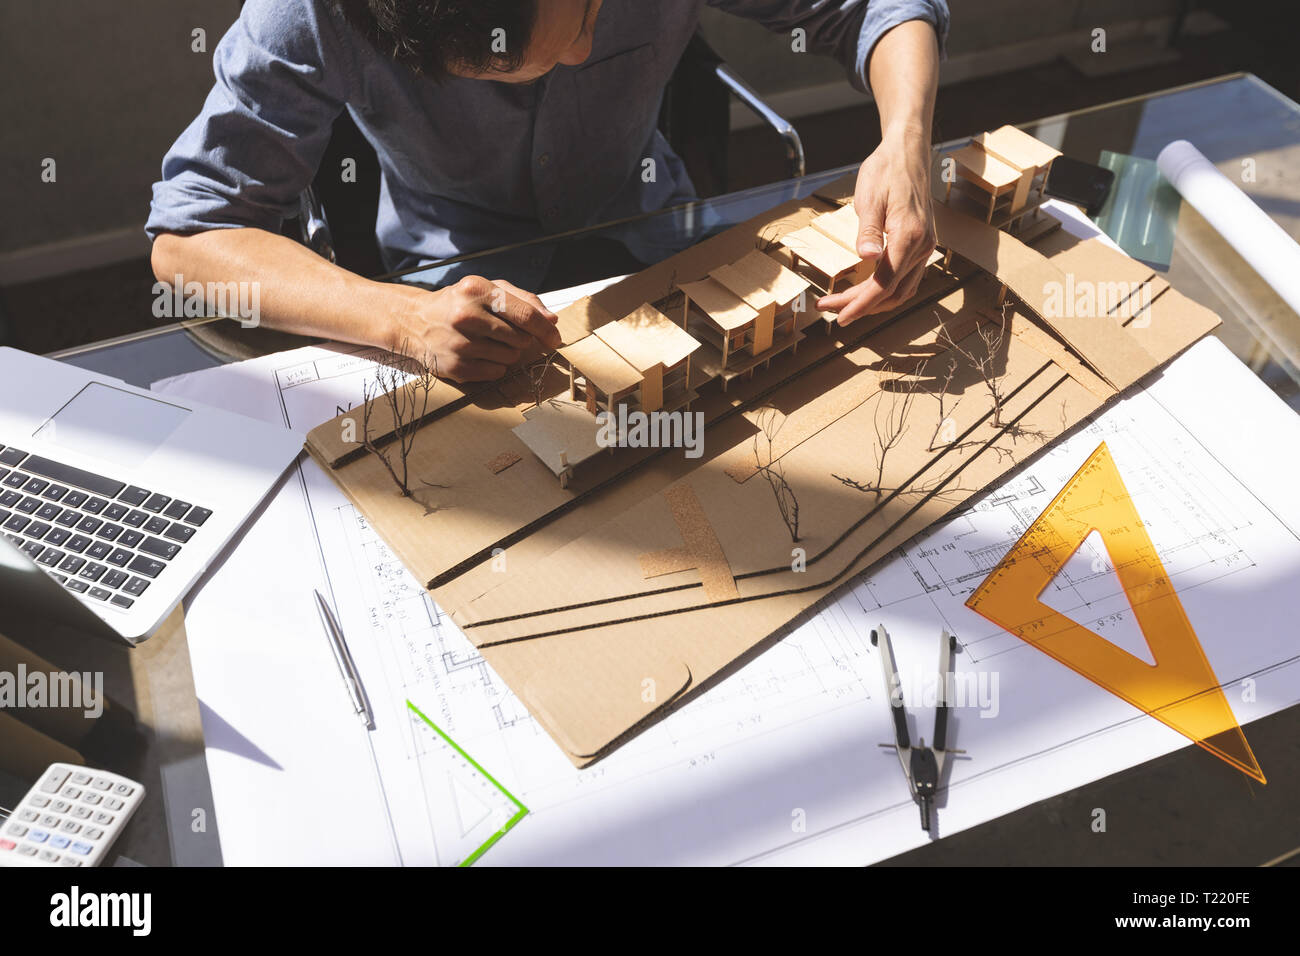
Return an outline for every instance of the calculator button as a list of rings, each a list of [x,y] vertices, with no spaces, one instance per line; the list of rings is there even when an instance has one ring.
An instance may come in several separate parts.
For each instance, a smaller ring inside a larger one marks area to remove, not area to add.
[[[39,814],[32,810],[24,810],[19,813],[19,820],[23,822],[33,823],[39,819]]]
[[[68,837],[56,834],[50,837],[49,841],[49,845],[57,849],[63,849],[70,845],[70,840]]]
[[[87,804],[93,805],[97,805],[101,802],[102,798],[101,794],[93,792],[86,792],[82,798],[82,801]]]
[[[62,823],[60,828],[63,832],[70,833],[78,833],[81,828],[81,824],[73,820],[67,820]]]
[[[115,817],[111,814],[101,811],[94,815],[93,819],[93,823],[103,826],[111,825]],[[89,814],[89,808],[78,808],[87,810],[87,814]]]
[[[89,806],[79,805],[72,809],[72,815],[74,818],[82,820],[89,819],[94,811]]]
[[[49,833],[43,830],[32,830],[27,837],[28,841],[35,843],[43,843],[49,838]]]
[[[90,844],[79,841],[72,844],[71,848],[71,852],[84,856],[88,855],[92,852],[93,848]]]
[[[81,866],[81,862],[74,857],[65,855],[60,862],[59,866],[72,867],[77,867]]]
[[[134,792],[134,788],[130,785],[125,783],[119,783],[113,788],[113,792],[116,796],[123,797],[128,797]]]
[[[83,835],[87,840],[99,840],[104,834],[104,830],[97,828],[90,828],[85,831]]]
[[[39,794],[34,794],[29,798],[29,802],[33,807],[42,808],[48,805],[50,801],[50,798]]]
[[[92,782],[93,789],[103,792],[109,791],[113,785],[108,779],[97,777]]]
[[[70,771],[59,769],[55,769],[50,772],[40,786],[42,792],[54,794],[59,792],[63,785],[70,775]]]
[[[48,827],[57,828],[60,822],[60,817],[52,814],[46,814],[41,819],[41,824]]]
[[[92,779],[90,775],[82,772],[77,772],[72,775],[72,783],[80,786],[84,786],[90,783]]]
[[[82,791],[78,788],[73,786],[69,786],[63,789],[62,795],[71,800],[75,800],[80,797]]]
[[[39,859],[45,862],[54,863],[60,859],[60,855],[48,849],[46,850],[42,850],[39,854]]]
[[[18,845],[14,842],[6,839],[0,839],[0,851],[5,851],[12,850]]]
[[[37,853],[37,847],[30,844],[24,844],[18,847],[18,852],[23,855],[28,856],[35,856]]]
[[[28,831],[28,827],[16,822],[9,825],[5,832],[10,835],[20,837],[24,836]]]
[[[107,809],[115,811],[122,809],[124,805],[123,801],[113,797],[109,797],[104,800],[104,805]]]
[[[56,813],[67,813],[71,808],[71,804],[63,800],[57,800],[53,803],[52,810]]]

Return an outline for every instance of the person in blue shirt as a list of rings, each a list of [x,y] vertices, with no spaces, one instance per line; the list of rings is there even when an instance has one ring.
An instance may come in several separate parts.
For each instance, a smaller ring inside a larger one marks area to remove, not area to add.
[[[378,155],[382,175],[376,234],[385,263],[392,270],[664,208],[694,198],[693,184],[656,126],[664,87],[695,28],[703,0],[250,0],[214,52],[215,83],[201,112],[166,154],[147,223],[154,273],[162,282],[257,282],[261,324],[287,331],[407,351],[455,381],[495,380],[530,349],[560,345],[554,317],[531,292],[503,279],[469,275],[439,290],[367,279],[332,264],[278,232],[319,167],[335,119],[345,108]],[[939,58],[950,18],[945,0],[706,0],[710,5],[805,39],[808,50],[836,56],[857,88],[872,91],[881,116],[881,144],[862,164],[854,200],[861,222],[858,252],[879,262],[869,281],[818,301],[817,308],[838,311],[841,324],[892,307],[914,296],[935,240],[930,207],[930,136]],[[543,278],[545,260],[514,277],[526,286]],[[641,175],[650,159],[655,176]]]

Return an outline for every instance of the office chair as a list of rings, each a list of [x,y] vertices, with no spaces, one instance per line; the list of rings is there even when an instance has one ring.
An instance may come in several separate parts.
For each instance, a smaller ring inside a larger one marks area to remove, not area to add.
[[[792,124],[773,109],[724,62],[697,30],[686,48],[666,88],[659,119],[659,129],[684,162],[701,197],[727,192],[727,149],[729,133],[729,98],[734,95],[777,133],[786,148],[789,177],[803,176],[806,170],[802,141]],[[331,137],[314,181],[300,196],[298,221],[288,220],[283,231],[330,261],[363,275],[374,276],[384,271],[374,233],[378,207],[380,169],[376,154],[345,111],[335,120]],[[345,157],[357,161],[356,182],[343,183],[337,173]]]

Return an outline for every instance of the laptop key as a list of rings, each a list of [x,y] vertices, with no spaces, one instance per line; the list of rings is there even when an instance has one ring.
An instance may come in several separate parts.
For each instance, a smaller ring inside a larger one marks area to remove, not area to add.
[[[44,566],[55,567],[66,557],[65,553],[54,548],[47,547],[37,559],[38,563]]]
[[[89,496],[87,493],[81,491],[73,490],[66,495],[62,503],[71,508],[78,508],[88,500]]]
[[[47,523],[36,521],[29,525],[25,532],[28,537],[37,540],[41,540],[52,527]]]
[[[155,513],[161,512],[172,500],[169,496],[153,493],[143,505],[145,510]]]
[[[148,519],[144,526],[144,531],[154,535],[160,534],[164,532],[170,523],[167,520],[159,516],[155,516]]]
[[[26,483],[23,487],[23,490],[32,495],[39,495],[49,486],[49,482],[40,478],[32,477]]]
[[[75,579],[70,579],[66,585],[66,589],[79,593],[83,593],[87,591],[89,587],[88,582]]]
[[[100,528],[96,536],[110,542],[115,541],[124,530],[122,526],[109,523]]]
[[[138,550],[146,554],[166,560],[171,560],[182,550],[179,545],[154,537],[150,537],[140,544]]]
[[[66,528],[72,528],[79,522],[82,516],[80,513],[71,509],[66,509],[56,518],[56,523]]]
[[[184,520],[196,526],[202,526],[211,515],[211,510],[195,506],[190,511]]]
[[[78,554],[83,553],[92,542],[93,540],[83,535],[73,535],[66,543],[67,549]]]
[[[85,534],[92,534],[102,526],[103,522],[101,519],[88,515],[83,517],[76,527],[76,530]]]
[[[7,447],[0,451],[0,464],[13,466],[20,464],[27,455],[25,452],[13,447]]]
[[[176,522],[171,525],[164,534],[165,537],[183,544],[188,542],[197,531],[195,527]]]
[[[74,554],[67,557],[60,563],[59,570],[71,575],[77,573],[86,562],[86,559]]]
[[[104,560],[113,552],[113,546],[106,542],[98,541],[91,544],[88,548],[85,553],[88,557],[98,561]]]
[[[56,484],[51,484],[42,494],[43,497],[51,501],[60,501],[67,495],[70,490],[67,486]]]
[[[34,561],[46,547],[39,542],[28,542],[22,547],[22,551],[28,555]]]
[[[130,509],[125,505],[118,503],[111,503],[101,512],[102,517],[109,521],[119,521],[127,514]]]
[[[106,559],[107,563],[118,568],[124,567],[128,564],[132,557],[132,552],[122,548],[116,548]]]
[[[96,496],[92,496],[81,506],[82,510],[95,514],[101,512],[109,503],[106,499]]]
[[[52,573],[51,575],[60,585],[68,583],[68,578],[64,575],[56,573]]]
[[[32,520],[25,515],[19,514],[13,514],[3,525],[4,529],[13,532],[21,532]]]
[[[106,600],[111,597],[111,592],[99,587],[91,587],[88,592],[89,596],[101,601]]]
[[[11,511],[0,509],[0,525],[7,521],[12,515]]]
[[[144,593],[150,585],[150,581],[137,577],[133,577],[123,586],[122,590],[136,597],[138,597]]]
[[[53,521],[61,514],[63,510],[59,505],[52,503],[46,503],[41,506],[34,515],[37,519],[45,521]]]
[[[118,544],[128,548],[135,548],[145,537],[142,532],[132,530],[124,532],[118,540]]]
[[[112,595],[111,603],[116,606],[120,607],[124,609],[128,609],[133,606],[134,600],[121,594]]]
[[[22,494],[15,491],[7,491],[0,494],[0,504],[10,508],[22,499]]]
[[[71,533],[68,529],[60,527],[54,527],[45,537],[46,544],[60,546],[69,539]]]
[[[149,517],[148,513],[137,510],[132,510],[122,519],[123,523],[131,527],[136,528],[140,527]]]
[[[190,503],[179,500],[174,500],[163,512],[164,516],[173,519],[182,519],[191,507]]]
[[[131,571],[149,578],[155,578],[167,567],[164,563],[149,558],[142,555],[137,555],[127,568]]]
[[[129,576],[127,573],[119,570],[109,570],[100,581],[103,586],[111,589],[115,589],[128,580]]]
[[[123,483],[91,472],[37,456],[32,456],[24,462],[24,469],[42,477],[68,485],[72,485],[108,499],[114,498],[127,486]]]
[[[12,472],[5,477],[0,483],[3,486],[16,489],[24,486],[28,480],[29,476],[20,472]]]
[[[15,506],[15,510],[24,514],[33,514],[40,508],[41,504],[39,499],[30,496],[24,498]]]
[[[78,574],[78,577],[89,581],[96,582],[105,574],[108,569],[106,566],[95,562],[90,562],[84,566]]]
[[[147,490],[138,486],[130,485],[116,497],[120,500],[133,507],[138,507],[144,503],[150,497],[151,493]]]

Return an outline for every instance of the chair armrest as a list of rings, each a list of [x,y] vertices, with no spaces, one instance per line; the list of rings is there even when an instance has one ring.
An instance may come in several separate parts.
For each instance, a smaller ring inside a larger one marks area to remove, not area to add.
[[[802,141],[794,126],[775,111],[742,79],[724,62],[719,62],[714,69],[719,80],[751,110],[775,130],[785,144],[792,177],[803,177],[806,172],[806,164]]]
[[[337,261],[332,235],[326,215],[313,187],[309,185],[299,196],[299,217],[302,243],[333,264]]]

